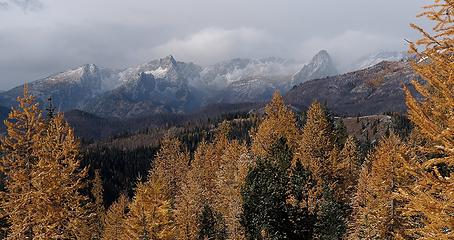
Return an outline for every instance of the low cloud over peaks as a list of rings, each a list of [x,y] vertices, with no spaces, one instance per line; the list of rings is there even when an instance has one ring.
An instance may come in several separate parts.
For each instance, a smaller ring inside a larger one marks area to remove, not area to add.
[[[240,57],[256,57],[259,55],[267,55],[272,54],[268,51],[273,48],[275,41],[270,35],[263,31],[252,28],[223,29],[219,28],[207,28],[180,39],[172,39],[161,45],[154,47],[151,51],[151,55],[158,56],[163,56],[169,54],[173,54],[179,58],[186,61],[194,61],[205,65],[231,58]]]
[[[171,54],[184,61],[193,61],[205,65],[232,58],[241,57],[259,58],[273,56],[289,58],[307,62],[321,49],[326,49],[337,61],[340,68],[347,67],[354,61],[363,56],[380,50],[393,51],[399,51],[405,48],[403,40],[396,37],[372,33],[368,33],[355,30],[348,30],[340,34],[329,37],[313,36],[305,40],[284,38],[273,35],[263,30],[254,28],[240,28],[236,29],[208,28],[194,33],[182,38],[174,38],[151,49],[146,55],[158,57]]]
[[[386,35],[375,33],[370,33],[353,30],[348,30],[340,34],[332,37],[313,37],[306,40],[301,43],[299,50],[300,55],[305,59],[309,59],[311,57],[320,49],[326,49],[334,58],[341,69],[347,67],[354,61],[363,56],[380,50],[391,51],[400,51],[407,48],[403,39],[395,36]]]

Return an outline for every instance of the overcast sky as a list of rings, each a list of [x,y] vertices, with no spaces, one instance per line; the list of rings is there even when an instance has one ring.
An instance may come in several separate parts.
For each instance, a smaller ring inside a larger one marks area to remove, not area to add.
[[[338,64],[345,64],[363,55],[380,50],[406,50],[405,39],[415,39],[419,36],[408,26],[410,22],[421,23],[415,16],[426,1],[419,0],[236,0],[23,0],[0,0],[0,89],[7,89],[25,81],[31,81],[61,71],[87,63],[94,63],[100,66],[122,68],[171,54],[178,60],[189,61],[204,65],[235,57],[246,57],[257,58],[274,56],[306,61],[322,48],[328,50]]]

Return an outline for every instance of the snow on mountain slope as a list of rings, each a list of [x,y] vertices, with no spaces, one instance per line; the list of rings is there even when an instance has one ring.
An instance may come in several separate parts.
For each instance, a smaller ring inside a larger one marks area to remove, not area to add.
[[[161,65],[158,69],[148,71],[144,71],[146,72],[144,73],[151,74],[155,77],[158,78],[164,78],[168,72],[169,70],[169,68],[162,68]]]
[[[286,76],[290,76],[300,68],[302,65],[294,61],[277,58],[254,59],[240,58],[230,60],[218,63],[204,68],[201,74],[201,78],[199,82],[195,82],[194,85],[203,87],[212,88],[219,90],[229,86],[231,84],[238,81],[242,81],[245,79],[265,77]]]
[[[172,82],[180,84],[186,84],[194,79],[199,77],[199,73],[202,69],[201,67],[196,65],[192,63],[188,63],[180,62],[176,61],[173,56],[169,55],[169,56],[148,62],[134,67],[128,68],[120,72],[119,73],[119,78],[121,83],[124,83],[135,77],[142,72],[152,74],[155,78],[159,78],[166,79]]]
[[[192,82],[190,85],[204,92],[206,96],[207,101],[212,102],[227,102],[231,103],[242,102],[260,102],[269,99],[271,93],[277,90],[285,91],[288,90],[289,83],[292,75],[301,68],[302,64],[292,60],[270,57],[271,58],[257,59],[237,58],[215,64],[204,68],[200,74],[200,79]]]
[[[390,51],[380,51],[364,56],[357,60],[346,69],[345,68],[345,72],[357,71],[358,70],[365,69],[369,67],[371,67],[381,62],[386,61],[399,61],[403,60],[408,59],[408,55],[406,52]]]

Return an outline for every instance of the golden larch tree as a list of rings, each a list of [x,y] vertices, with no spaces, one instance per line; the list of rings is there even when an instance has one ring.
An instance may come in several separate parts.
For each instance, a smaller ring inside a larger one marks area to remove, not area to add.
[[[265,114],[264,118],[256,130],[251,131],[252,143],[251,149],[255,156],[264,157],[269,156],[271,147],[274,144],[282,137],[287,139],[288,145],[294,150],[297,148],[300,137],[299,131],[296,125],[296,120],[294,112],[286,106],[282,97],[279,92],[276,91],[273,96],[272,99],[265,108]]]
[[[170,205],[170,201],[167,197],[163,181],[159,177],[151,175],[145,183],[139,181],[136,187],[135,195],[129,206],[129,211],[127,219],[126,219],[125,232],[126,239],[147,240],[159,240],[174,239],[174,225],[172,219],[172,210]]]
[[[217,211],[220,210],[217,206],[219,194],[219,189],[218,182],[219,172],[226,159],[223,160],[223,157],[229,148],[230,143],[228,137],[230,127],[227,122],[223,122],[218,127],[214,135],[214,139],[212,143],[204,141],[199,144],[194,154],[194,158],[191,162],[190,168],[181,184],[181,193],[177,196],[175,213],[175,217],[177,228],[178,239],[195,239],[199,233],[200,227],[198,221],[199,216],[202,212],[203,208],[207,206]]]
[[[104,193],[103,184],[99,170],[95,170],[95,175],[92,184],[91,192],[93,196],[94,200],[92,207],[92,215],[90,225],[92,229],[91,231],[93,235],[92,235],[91,239],[102,239],[103,226],[105,214],[105,210],[103,197]]]
[[[319,102],[312,103],[307,112],[307,119],[302,131],[301,141],[299,141],[299,145],[295,152],[292,162],[293,167],[298,161],[307,170],[311,172],[311,177],[315,180],[315,185],[311,187],[310,191],[308,194],[308,210],[316,212],[322,198],[323,188],[324,184],[331,184],[325,181],[333,178],[335,162],[339,153],[339,150],[335,148],[335,139],[332,125],[329,120],[327,113]]]
[[[216,181],[215,183],[216,171],[220,163],[213,160],[217,159],[215,148],[212,143],[202,142],[198,146],[191,164],[190,169],[182,183],[182,189],[181,193],[177,198],[177,204],[175,216],[178,230],[178,239],[195,239],[199,230],[198,221],[197,221],[204,205],[212,206],[217,195],[216,192]]]
[[[185,225],[190,224],[190,219],[183,214],[187,213],[193,206],[192,201],[193,201],[192,196],[188,191],[187,178],[186,176],[189,169],[190,156],[188,152],[182,149],[181,143],[178,139],[169,137],[171,135],[166,135],[163,140],[161,147],[154,160],[154,165],[148,176],[154,176],[159,178],[163,181],[166,198],[170,200],[172,211],[172,220],[175,224],[175,234],[180,237],[181,230],[178,226],[185,224]],[[189,197],[190,204],[186,202],[185,196]]]
[[[180,184],[185,176],[189,168],[189,163],[190,157],[188,152],[183,150],[180,142],[177,138],[172,138],[168,135],[166,135],[163,140],[161,144],[161,148],[154,159],[153,167],[149,175],[158,175],[160,179],[162,179],[164,185],[165,185],[164,189],[166,192],[167,198],[171,200],[172,207],[174,206],[175,198],[179,193],[181,188]]]
[[[311,172],[316,173],[319,171],[332,170],[333,168],[333,163],[328,161],[335,144],[335,139],[333,126],[328,117],[326,110],[319,102],[316,101],[312,103],[307,112],[306,122],[303,128],[301,140],[298,149],[295,154],[295,160],[300,160],[304,167],[309,168]]]
[[[125,224],[128,205],[129,201],[125,194],[121,194],[119,197],[108,209],[105,216],[103,236],[102,240],[126,240],[125,233]]]
[[[191,240],[196,238],[197,234],[197,217],[200,210],[197,205],[198,203],[198,196],[197,179],[192,172],[192,167],[190,167],[190,170],[186,176],[182,180],[180,184],[181,188],[180,193],[176,196],[174,216],[176,228],[176,239],[187,240]]]
[[[251,158],[247,146],[235,140],[229,141],[227,147],[221,156],[221,162],[219,170],[217,172],[216,180],[218,196],[215,200],[215,210],[220,213],[221,213],[224,218],[228,234],[228,239],[237,239],[239,240],[244,239],[244,230],[240,223],[240,216],[242,212],[243,202],[241,192],[248,170],[251,164]]]
[[[362,165],[359,175],[355,194],[352,200],[352,204],[353,212],[350,220],[348,224],[347,239],[367,239],[366,236],[374,236],[373,229],[367,227],[370,225],[369,214],[366,214],[368,209],[367,207],[372,205],[371,201],[370,194],[368,187],[368,180],[369,174],[371,167],[370,159],[367,158]]]
[[[39,135],[34,135],[33,148],[33,155],[37,157],[37,162],[32,171],[32,183],[37,192],[34,196],[32,204],[33,212],[29,213],[34,219],[35,224],[33,228],[34,239],[86,239],[88,233],[82,229],[86,226],[88,217],[86,209],[82,206],[87,202],[87,197],[83,196],[80,192],[85,186],[87,170],[80,167],[80,162],[79,143],[75,136],[73,131],[69,125],[64,119],[63,114],[60,113],[53,117],[44,131]]]
[[[410,51],[418,57],[412,64],[413,69],[424,81],[413,81],[412,85],[421,98],[412,96],[410,90],[406,88],[406,99],[409,116],[418,131],[430,142],[429,147],[420,146],[420,151],[432,155],[429,159],[421,163],[413,159],[405,162],[407,168],[417,179],[417,183],[410,189],[402,190],[401,195],[410,202],[405,207],[407,215],[417,215],[422,214],[423,224],[418,227],[407,230],[423,239],[452,239],[454,235],[454,179],[453,175],[454,161],[454,33],[454,0],[435,0],[433,4],[425,7],[425,11],[418,16],[427,17],[434,25],[430,33],[415,25],[411,25],[423,35],[422,39],[410,44]]]
[[[335,188],[334,193],[340,201],[347,204],[351,204],[351,196],[354,194],[360,170],[361,170],[361,163],[359,147],[357,141],[353,136],[349,136],[344,144],[342,149],[337,156],[337,159],[335,163],[335,174],[334,172]]]
[[[396,135],[392,134],[387,138],[383,139],[372,154],[368,158],[361,171],[356,194],[353,205],[353,220],[350,226],[350,234],[349,239],[393,239],[397,233],[399,233],[402,227],[403,219],[401,213],[397,210],[401,203],[397,201],[395,195],[401,184],[405,184],[404,180],[401,176],[402,167],[401,160],[405,159],[408,148]]]
[[[33,239],[33,234],[34,220],[30,214],[33,210],[32,203],[36,190],[32,184],[31,178],[32,170],[37,161],[37,159],[33,152],[34,141],[35,135],[40,135],[44,130],[44,125],[41,112],[35,98],[29,94],[27,85],[24,85],[23,97],[18,97],[17,99],[19,106],[12,109],[4,123],[7,129],[7,134],[1,140],[0,148],[2,153],[1,160],[1,170],[5,175],[6,192],[2,192],[2,203],[1,207],[5,214],[10,225],[8,236],[9,239]]]
[[[217,196],[216,177],[216,173],[220,165],[220,161],[216,161],[220,156],[218,155],[216,150],[218,150],[215,145],[210,143],[202,142],[199,146],[194,154],[194,158],[192,162],[192,166],[191,170],[188,174],[189,176],[198,182],[195,186],[198,190],[198,204],[201,208],[204,204],[212,206]]]

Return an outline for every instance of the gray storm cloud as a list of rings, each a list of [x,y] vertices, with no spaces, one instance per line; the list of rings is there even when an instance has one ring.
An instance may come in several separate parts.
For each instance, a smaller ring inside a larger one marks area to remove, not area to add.
[[[36,0],[10,0],[8,1],[0,1],[0,9],[4,9],[5,10],[10,8],[10,6],[15,6],[20,8],[24,11],[34,11],[42,9],[43,5],[40,1]]]
[[[421,9],[422,3],[417,3],[413,0],[344,0],[341,5],[339,0],[320,1],[316,0],[301,1],[287,0],[215,0],[137,0],[133,1],[89,0],[66,1],[56,0],[0,0],[0,89],[7,89],[25,81],[32,81],[48,75],[87,63],[94,63],[102,66],[119,68],[141,63],[170,54],[181,60],[206,65],[234,57],[245,57],[258,58],[272,56],[308,61],[319,49],[327,49],[340,66],[345,66],[356,58],[377,50],[404,50],[406,46],[403,38],[414,39],[419,36],[407,26],[412,22],[419,23],[415,16]]]
[[[0,10],[6,10],[9,6],[10,5],[6,2],[0,2]]]

